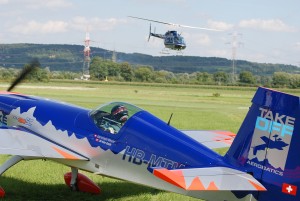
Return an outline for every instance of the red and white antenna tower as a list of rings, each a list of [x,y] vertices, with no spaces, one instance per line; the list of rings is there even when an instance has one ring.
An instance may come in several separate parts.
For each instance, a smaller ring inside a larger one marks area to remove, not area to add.
[[[83,80],[89,80],[90,78],[89,70],[90,68],[90,60],[91,62],[90,53],[91,49],[90,48],[90,38],[88,30],[86,33],[86,37],[84,41],[84,57],[83,70],[83,74],[81,78]]]

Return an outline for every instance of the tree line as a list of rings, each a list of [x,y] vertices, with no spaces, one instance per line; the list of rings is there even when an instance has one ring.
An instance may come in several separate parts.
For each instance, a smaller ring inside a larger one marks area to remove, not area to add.
[[[22,68],[24,64],[34,58],[38,58],[41,63],[51,68],[51,71],[60,71],[81,72],[84,58],[83,55],[83,45],[51,44],[0,44],[0,66],[15,68]],[[112,59],[113,55],[117,62],[127,62],[133,65],[140,65],[151,66],[156,71],[164,70],[176,73],[181,73],[206,72],[210,74],[221,71],[230,74],[232,70],[232,60],[224,58],[214,57],[186,56],[182,55],[158,56],[154,56],[137,53],[125,53],[112,51],[97,47],[91,47],[91,57],[100,57],[104,59]],[[237,74],[246,71],[252,72],[254,75],[265,76],[272,76],[276,72],[299,73],[299,69],[297,66],[280,64],[263,63],[259,63],[242,60],[236,60],[236,70]]]
[[[204,72],[182,73],[175,73],[164,70],[154,70],[151,66],[139,65],[132,65],[127,62],[117,63],[97,56],[92,59],[90,66],[90,70],[91,80],[102,81],[106,80],[110,81],[129,82],[145,82],[160,83],[183,84],[219,85],[229,85],[252,86],[280,87],[293,88],[300,88],[300,74],[292,74],[284,72],[276,72],[269,76],[264,76],[254,75],[249,71],[243,71],[235,75],[223,71],[219,71],[212,73]],[[81,77],[81,73],[77,72],[63,71],[50,71],[49,67],[36,69],[31,75],[27,77],[27,81],[40,82],[47,82],[51,79],[78,79]],[[5,81],[10,81],[15,78],[20,70],[11,68],[5,68],[3,66],[0,70],[0,80]]]
[[[154,70],[151,66],[137,65],[132,65],[126,62],[120,63],[116,63],[100,57],[93,57],[90,67],[91,80],[104,80],[106,79],[116,81],[124,81],[165,83],[182,84],[186,84],[231,85],[254,86],[278,87],[295,88],[300,87],[300,74],[294,74],[283,72],[274,72],[272,76],[255,75],[251,72],[245,70],[235,75],[223,71],[219,71],[212,73],[204,72],[182,73],[175,73],[164,70]]]

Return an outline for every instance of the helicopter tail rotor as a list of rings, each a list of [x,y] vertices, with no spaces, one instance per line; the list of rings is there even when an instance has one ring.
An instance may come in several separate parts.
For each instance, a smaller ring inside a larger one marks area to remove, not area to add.
[[[150,24],[150,28],[149,32],[148,41],[149,42],[151,35],[151,22]]]

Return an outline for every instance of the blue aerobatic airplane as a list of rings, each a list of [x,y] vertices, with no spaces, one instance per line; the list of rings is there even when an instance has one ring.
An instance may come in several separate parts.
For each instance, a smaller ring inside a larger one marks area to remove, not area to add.
[[[22,80],[27,71],[7,90],[0,93],[0,154],[10,154],[10,158],[0,166],[0,175],[17,163],[23,160],[44,159],[49,159],[71,167],[71,172],[65,174],[66,184],[73,190],[94,193],[100,193],[101,189],[83,174],[78,173],[78,169],[101,175],[117,178],[156,188],[206,200],[221,201],[300,201],[300,196],[299,188],[300,184],[300,158],[299,154],[300,130],[300,97],[261,87],[258,88],[252,100],[252,104],[237,135],[224,131],[181,131],[164,122],[143,109],[127,103],[119,102],[112,102],[93,110],[87,109],[73,105],[44,98],[11,92],[14,86]],[[228,152],[223,156],[216,153],[213,148],[230,146]],[[33,61],[28,67],[33,67],[39,65],[37,61]],[[4,196],[5,192],[1,187],[0,195]]]

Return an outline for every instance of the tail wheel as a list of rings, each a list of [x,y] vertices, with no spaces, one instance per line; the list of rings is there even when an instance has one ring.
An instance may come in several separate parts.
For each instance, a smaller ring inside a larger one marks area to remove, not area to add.
[[[86,176],[80,173],[77,174],[77,178],[75,184],[71,184],[72,174],[73,173],[69,172],[65,174],[64,177],[66,185],[70,187],[72,191],[88,192],[89,193],[96,194],[100,194],[101,192],[101,191],[100,187],[91,180]]]

